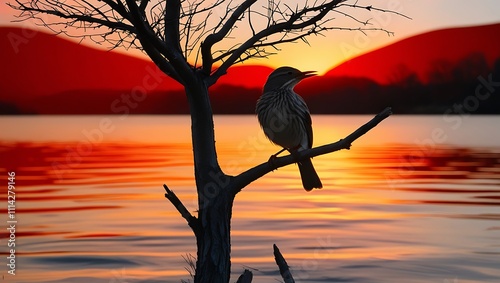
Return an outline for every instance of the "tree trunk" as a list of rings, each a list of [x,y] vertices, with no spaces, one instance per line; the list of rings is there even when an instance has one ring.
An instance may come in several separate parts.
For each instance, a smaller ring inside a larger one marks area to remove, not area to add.
[[[197,248],[197,259],[194,283],[228,283],[230,279],[230,225],[234,196],[228,192],[232,177],[225,175],[220,168],[216,154],[213,115],[208,93],[208,88],[200,76],[196,76],[196,81],[186,84],[186,92],[190,108],[192,127],[192,139],[194,155],[196,185],[198,194],[198,213],[199,225],[196,232]]]
[[[224,194],[213,199],[208,206],[199,211],[199,215],[201,223],[201,230],[197,238],[197,254],[198,258],[196,266],[196,271],[194,281],[196,283],[228,283],[230,279],[230,273],[231,269],[230,260],[230,225],[233,201]]]

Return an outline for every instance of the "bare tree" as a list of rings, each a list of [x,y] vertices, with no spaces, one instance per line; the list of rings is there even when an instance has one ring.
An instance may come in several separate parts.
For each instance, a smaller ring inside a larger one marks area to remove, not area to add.
[[[184,86],[190,109],[192,126],[192,141],[194,153],[194,169],[198,199],[198,216],[193,216],[171,190],[165,184],[166,196],[175,206],[191,227],[197,240],[197,256],[194,282],[228,283],[230,279],[230,223],[234,198],[246,186],[274,169],[294,163],[303,159],[350,147],[352,142],[390,114],[390,108],[384,111],[367,124],[346,138],[338,142],[304,151],[296,156],[285,156],[252,168],[236,176],[226,175],[219,165],[215,146],[213,116],[210,102],[209,89],[233,64],[253,58],[267,57],[278,51],[281,44],[303,40],[306,44],[309,35],[319,35],[329,30],[347,30],[363,32],[371,30],[380,30],[390,34],[386,29],[372,26],[369,20],[362,20],[352,14],[355,9],[367,13],[392,13],[403,16],[399,13],[370,6],[360,6],[357,1],[330,0],[298,1],[293,5],[283,1],[269,0],[265,1],[249,0],[240,1],[222,0],[204,1],[198,0],[15,0],[8,5],[20,12],[19,19],[36,19],[42,25],[71,36],[89,38],[98,43],[107,43],[114,47],[138,48],[144,51],[161,70]],[[335,15],[350,21],[349,26],[335,25]]]

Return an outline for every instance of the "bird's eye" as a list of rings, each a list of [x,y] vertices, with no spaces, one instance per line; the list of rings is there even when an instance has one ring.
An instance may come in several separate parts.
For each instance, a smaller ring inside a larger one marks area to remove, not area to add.
[[[290,75],[294,74],[290,71],[286,74]]]

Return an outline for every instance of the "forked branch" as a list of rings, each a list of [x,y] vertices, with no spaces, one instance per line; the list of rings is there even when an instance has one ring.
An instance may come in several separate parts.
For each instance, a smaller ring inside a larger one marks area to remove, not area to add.
[[[203,61],[203,69],[205,73],[209,74],[211,71],[212,65],[214,61],[212,55],[213,54],[212,49],[213,45],[222,40],[228,34],[245,11],[251,7],[257,0],[247,0],[237,8],[232,14],[229,18],[227,22],[223,24],[220,30],[212,34],[208,35],[204,41],[201,46],[201,50]]]
[[[253,30],[253,35],[238,47],[231,51],[229,56],[222,64],[207,80],[208,85],[214,84],[220,77],[226,73],[228,68],[238,61],[239,58],[253,48],[257,44],[264,41],[273,35],[284,33],[285,37],[289,32],[294,31],[303,34],[302,38],[310,34],[306,28],[314,30],[318,27],[321,20],[340,3],[346,0],[332,0],[317,6],[308,7],[307,4],[302,10],[298,11],[290,10],[290,14],[282,13],[284,20],[277,22],[273,21],[260,31],[256,33]],[[249,9],[254,0],[247,0],[248,7],[240,6],[237,11],[241,9],[240,14],[244,13],[246,9]],[[214,63],[211,56],[208,59],[204,58],[204,68],[210,66]],[[268,17],[269,20],[279,10],[279,6],[270,12],[272,13]],[[326,28],[320,28],[322,31]],[[206,49],[205,53],[209,53]],[[202,50],[202,55],[205,55]],[[205,69],[205,72],[210,71]]]
[[[207,36],[201,47],[201,53],[203,62],[202,67],[205,74],[212,74],[205,79],[208,86],[213,85],[222,76],[226,74],[228,67],[251,58],[262,58],[272,54],[264,47],[271,47],[275,49],[281,44],[301,40],[307,42],[306,38],[311,35],[317,35],[330,30],[354,30],[361,31],[380,30],[392,34],[383,28],[373,27],[366,27],[369,21],[362,21],[353,16],[349,18],[362,27],[344,27],[332,25],[327,15],[332,12],[346,15],[348,14],[337,9],[342,6],[354,9],[372,10],[385,13],[392,13],[409,18],[397,12],[368,6],[361,6],[354,4],[345,4],[346,0],[332,0],[312,3],[304,2],[303,7],[292,8],[285,3],[270,1],[267,8],[268,15],[251,8],[257,0],[247,0],[236,8],[227,21],[219,23],[222,27],[216,32]],[[214,44],[222,40],[236,26],[236,22],[242,18],[248,13],[248,26],[251,31],[251,35],[239,44],[226,50],[213,51],[212,48]],[[267,19],[267,24],[260,29],[256,29],[258,21]],[[221,65],[212,73],[212,66],[220,61]],[[220,53],[220,55],[214,58],[214,53]],[[250,19],[251,14],[257,16]]]

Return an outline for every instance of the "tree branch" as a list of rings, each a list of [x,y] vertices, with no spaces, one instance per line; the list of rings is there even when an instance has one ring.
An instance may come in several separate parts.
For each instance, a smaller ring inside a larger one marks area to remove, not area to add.
[[[251,7],[257,0],[247,0],[237,8],[232,14],[226,23],[222,27],[218,32],[208,35],[204,42],[203,42],[201,46],[202,61],[203,70],[205,74],[210,74],[213,62],[212,53],[212,49],[213,45],[220,41],[230,32],[232,28],[235,24],[240,18],[247,9]]]
[[[324,1],[314,1],[310,3],[306,0],[302,7],[292,7],[284,3],[272,1],[268,1],[267,14],[247,8],[249,16],[248,23],[248,28],[251,32],[249,37],[236,46],[219,52],[219,56],[213,59],[213,53],[211,49],[214,43],[209,40],[204,42],[201,47],[201,52],[203,63],[203,71],[206,73],[211,72],[211,75],[205,79],[209,86],[215,84],[220,77],[226,73],[228,68],[236,63],[244,61],[250,58],[265,58],[273,54],[263,47],[270,46],[275,49],[277,45],[298,40],[302,40],[307,43],[306,38],[311,35],[318,35],[330,30],[357,30],[362,32],[372,30],[380,30],[386,32],[389,36],[393,33],[383,28],[366,28],[370,21],[362,21],[344,12],[338,10],[339,7],[344,7],[369,11],[375,11],[383,13],[392,13],[411,20],[411,18],[395,11],[377,8],[372,6],[364,6],[356,5],[357,1],[353,4],[345,4],[346,0],[326,0]],[[362,27],[336,27],[328,23],[333,19],[328,19],[329,13],[338,13],[342,15],[347,16],[351,19],[358,25],[362,25]],[[262,18],[267,19],[267,25],[259,30],[255,30],[250,14],[260,16],[258,21]],[[212,72],[213,65],[220,62],[222,63],[216,70]],[[225,27],[228,32],[237,25],[230,27]],[[242,10],[247,7],[239,6]],[[230,23],[229,19],[225,24],[226,25]],[[206,38],[211,39],[212,34]]]
[[[181,2],[178,0],[170,0],[166,1],[165,16],[165,41],[169,44],[180,54],[182,54],[180,42],[179,24],[180,16]]]
[[[270,25],[254,35],[238,47],[229,57],[207,80],[208,85],[214,84],[220,77],[226,73],[228,68],[236,62],[241,55],[251,48],[258,42],[272,35],[291,30],[300,30],[306,27],[315,25],[329,13],[338,4],[346,0],[333,0],[318,6],[307,7],[297,12],[293,12],[284,22],[275,23]],[[303,19],[306,13],[317,12],[317,14],[306,19]],[[203,61],[209,50],[204,52],[202,47]],[[213,62],[212,57],[209,58],[212,64]],[[248,0],[245,3],[252,1]]]
[[[187,84],[186,80],[192,75],[192,71],[183,55],[170,43],[167,44],[158,38],[155,33],[151,30],[151,26],[147,23],[135,1],[136,0],[126,0],[127,5],[129,8],[133,23],[137,30],[137,34],[140,42],[146,52],[160,68],[164,72],[185,86]]]
[[[145,13],[145,10],[150,1],[148,0],[141,0],[140,3],[139,8],[142,13]]]
[[[362,6],[358,5],[356,3],[354,4],[342,4],[338,7],[343,6],[355,8],[362,8],[367,10],[370,11],[372,10],[386,13],[390,13],[412,20],[412,18],[408,16],[403,14],[396,11],[383,9],[375,7],[371,6],[373,5],[366,6]]]
[[[166,191],[165,196],[174,206],[185,220],[186,220],[196,236],[199,232],[199,221],[196,217],[192,216],[185,206],[175,194],[172,190],[171,190],[164,184],[163,186],[165,190]]]
[[[275,259],[280,271],[280,273],[285,283],[295,283],[295,281],[289,269],[289,267],[285,259],[276,245],[277,244],[273,244],[273,251]]]
[[[362,136],[392,114],[392,109],[388,107],[373,118],[368,122],[346,137],[345,138],[333,143],[317,147],[306,150],[300,151],[293,156],[289,155],[274,159],[273,162],[266,162],[252,168],[234,177],[234,183],[231,189],[231,192],[234,196],[250,183],[258,179],[268,173],[281,167],[306,159],[344,149],[350,149],[352,142]]]
[[[265,58],[270,55],[275,54],[267,51],[258,52],[264,50],[263,47],[273,47],[277,50],[279,50],[276,45],[284,43],[291,43],[295,42],[300,39],[304,40],[306,36],[318,33],[318,31],[314,30],[310,30],[294,37],[284,38],[274,41],[259,43],[254,44],[252,47],[256,52],[240,59],[234,62],[237,63],[242,62],[251,57],[256,58]],[[323,28],[322,31],[330,30],[351,31],[358,31],[364,34],[369,31],[381,31],[385,32],[389,35],[394,34],[382,28],[365,28],[357,27],[359,28],[339,27]],[[214,62],[222,60],[236,52],[236,48],[225,52],[214,58]]]
[[[97,13],[103,18],[98,18],[94,17],[89,13],[77,13],[81,11],[75,11],[71,12],[63,9],[65,8],[60,5],[61,10],[56,9],[52,7],[47,9],[39,8],[37,5],[33,6],[29,6],[22,2],[18,0],[15,1],[19,6],[14,6],[13,4],[7,3],[11,8],[19,10],[23,12],[29,12],[34,19],[37,13],[56,16],[65,19],[72,20],[85,23],[91,23],[107,27],[113,29],[135,33],[135,27],[119,21],[112,21],[108,20],[106,16],[102,17],[102,12],[92,6],[89,6],[97,11]],[[43,22],[44,25],[48,26],[49,24]],[[121,16],[121,11],[117,10],[120,14]],[[105,2],[108,4],[108,1]]]

